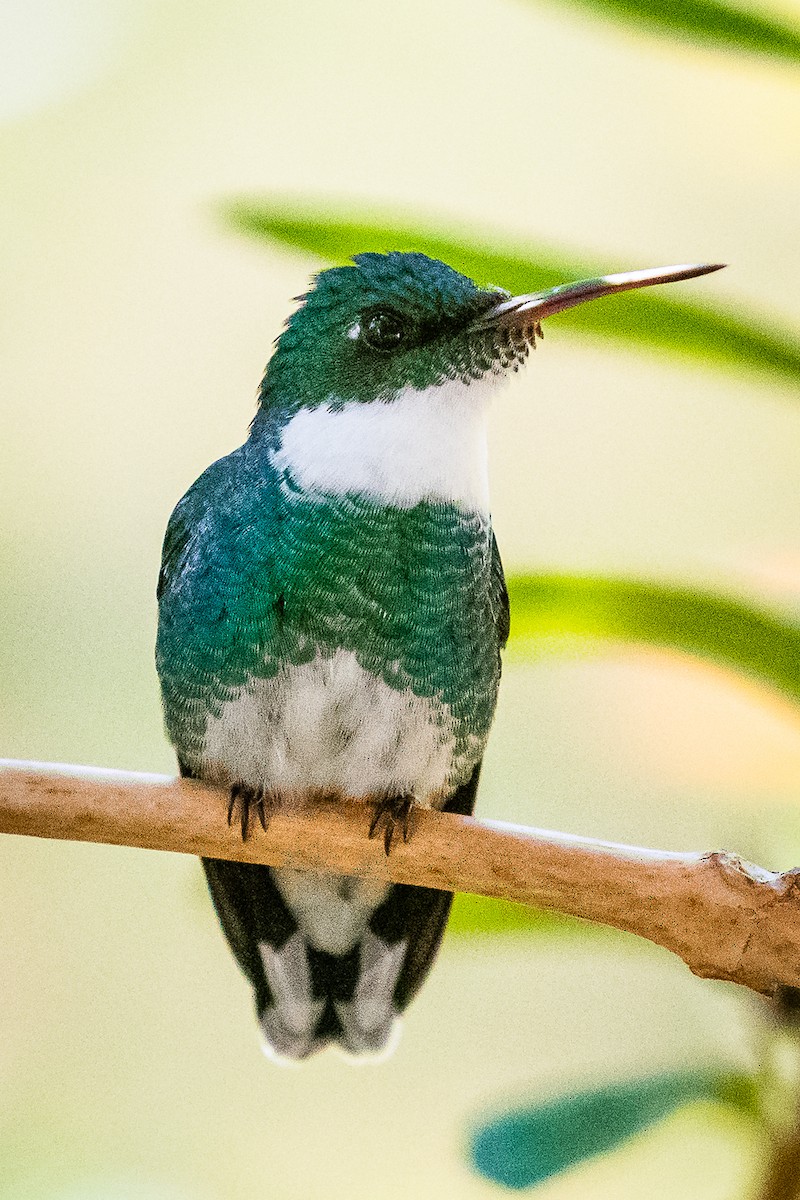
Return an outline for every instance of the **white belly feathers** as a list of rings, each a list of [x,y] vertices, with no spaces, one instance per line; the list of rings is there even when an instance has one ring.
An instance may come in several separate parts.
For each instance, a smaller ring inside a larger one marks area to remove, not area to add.
[[[434,804],[445,797],[454,767],[455,739],[450,711],[443,702],[416,696],[411,690],[397,691],[359,665],[353,652],[340,649],[330,656],[319,655],[308,664],[288,665],[270,679],[253,679],[224,704],[219,715],[208,717],[203,752],[203,777],[224,782],[241,782],[253,787],[263,787],[291,800],[317,792],[367,798],[383,794],[398,795],[412,793],[421,804]]]

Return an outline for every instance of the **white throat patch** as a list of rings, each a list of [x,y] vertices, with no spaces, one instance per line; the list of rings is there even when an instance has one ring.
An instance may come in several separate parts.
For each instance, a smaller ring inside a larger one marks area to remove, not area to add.
[[[280,446],[272,458],[276,468],[287,472],[303,492],[326,494],[354,493],[372,497],[386,504],[406,508],[423,501],[444,502],[489,516],[487,431],[488,401],[501,379],[492,375],[467,385],[460,381],[449,381],[425,390],[405,389],[393,401],[349,402],[336,411],[329,406],[301,410],[283,427]]]

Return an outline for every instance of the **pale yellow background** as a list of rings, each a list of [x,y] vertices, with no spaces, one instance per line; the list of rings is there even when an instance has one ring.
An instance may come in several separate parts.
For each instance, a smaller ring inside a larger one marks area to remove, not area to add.
[[[524,0],[381,4],[363,2],[7,0],[0,87],[2,625],[0,629],[0,755],[172,771],[174,761],[162,733],[152,654],[159,545],[171,506],[207,463],[242,441],[270,345],[315,262],[237,239],[214,214],[218,201],[244,193],[280,193],[371,201],[583,252],[608,266],[728,260],[729,270],[681,289],[699,300],[723,299],[799,324],[800,74],[789,67],[662,43]],[[259,1197],[490,1197],[496,1190],[467,1171],[461,1145],[470,1121],[488,1107],[585,1082],[699,1062],[752,1063],[759,1033],[758,1002],[729,988],[699,982],[668,956],[627,942],[451,943],[411,1012],[396,1056],[381,1068],[351,1068],[328,1054],[300,1070],[278,1070],[259,1055],[248,991],[227,954],[193,862],[142,852],[6,839],[0,847],[0,1196],[5,1200],[250,1200]],[[508,567],[618,572],[712,585],[797,613],[800,606],[800,406],[796,392],[750,375],[719,375],[573,340],[554,322],[529,369],[497,403],[492,446],[495,524]],[[687,661],[628,650],[510,668],[486,771],[481,812],[613,838],[674,847],[732,846],[772,867],[799,862],[800,718],[787,704]],[[754,1150],[736,1119],[689,1110],[613,1157],[549,1184],[541,1197],[730,1197],[743,1193]]]

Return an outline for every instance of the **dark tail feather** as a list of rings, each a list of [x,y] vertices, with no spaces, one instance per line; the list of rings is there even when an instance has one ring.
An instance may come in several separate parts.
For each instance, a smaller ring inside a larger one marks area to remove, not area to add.
[[[265,1039],[265,1048],[274,1051],[275,1056],[287,1059],[302,1059],[325,1044],[316,1036],[317,1017],[324,1007],[310,993],[305,946],[296,921],[277,888],[270,867],[203,857],[202,863],[214,908],[232,952],[254,991],[257,1013]],[[280,969],[284,958],[294,962],[294,979]],[[192,777],[192,772],[179,761],[181,776]]]
[[[391,893],[375,913],[369,927],[390,944],[405,936],[408,943],[402,967],[394,990],[394,1003],[398,1012],[403,1012],[420,988],[430,970],[443,938],[453,899],[453,892],[401,884],[394,886]],[[443,811],[464,815],[473,815],[481,765],[479,761],[466,784],[459,788],[443,807]]]

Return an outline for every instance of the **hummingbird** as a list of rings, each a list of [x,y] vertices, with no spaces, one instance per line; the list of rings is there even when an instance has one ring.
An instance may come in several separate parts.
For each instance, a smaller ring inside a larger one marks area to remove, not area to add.
[[[158,586],[159,618],[156,653],[167,733],[177,753],[180,773],[229,788],[228,824],[236,817],[243,839],[280,804],[300,805],[343,796],[364,800],[365,837],[409,838],[415,805],[461,814],[473,813],[481,765],[494,713],[509,622],[508,594],[490,515],[487,460],[488,405],[497,385],[519,368],[542,335],[542,321],[569,307],[624,290],[691,278],[719,269],[717,264],[671,267],[609,275],[521,296],[484,286],[420,252],[358,253],[349,264],[320,271],[282,329],[260,386],[257,411],[244,444],[206,469],[173,510],[166,532]],[[426,977],[444,933],[453,894],[421,887],[206,858],[202,860],[213,905],[235,958],[252,987],[265,1053],[279,1061],[303,1060],[332,1043],[351,1056],[381,1056],[393,1044],[400,1017]]]

